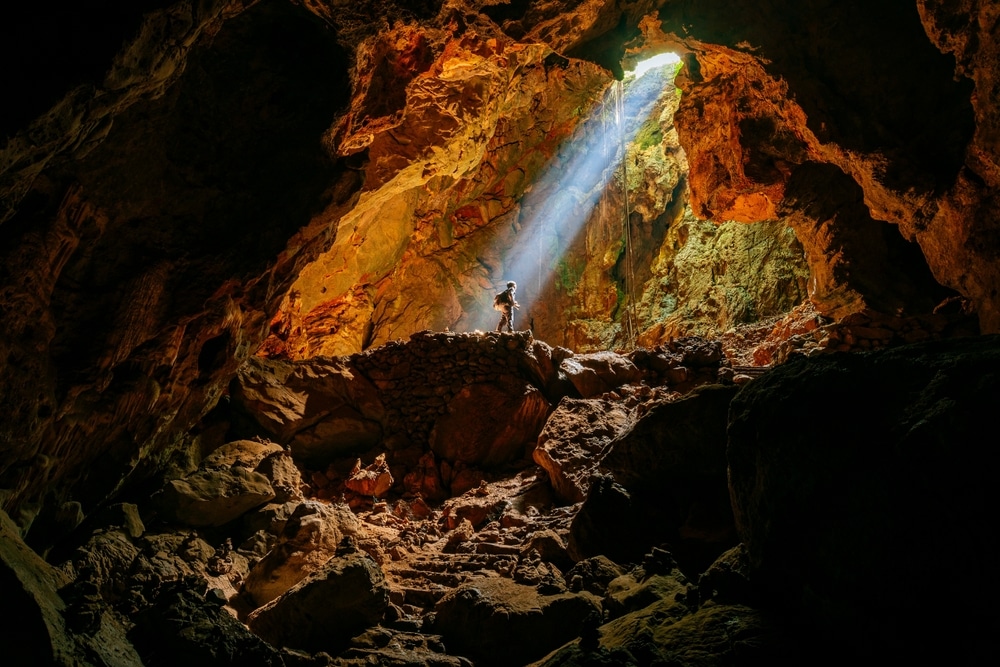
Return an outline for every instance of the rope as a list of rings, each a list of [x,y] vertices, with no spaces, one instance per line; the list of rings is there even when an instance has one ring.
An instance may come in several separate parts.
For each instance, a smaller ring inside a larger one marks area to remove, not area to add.
[[[619,126],[619,135],[621,143],[621,151],[623,206],[623,234],[625,246],[625,295],[626,305],[622,318],[623,328],[627,345],[631,348],[635,347],[637,336],[635,325],[634,265],[633,244],[631,236],[630,213],[628,186],[627,144],[621,125],[624,113],[623,106],[623,82],[617,81],[616,88],[617,114]]]

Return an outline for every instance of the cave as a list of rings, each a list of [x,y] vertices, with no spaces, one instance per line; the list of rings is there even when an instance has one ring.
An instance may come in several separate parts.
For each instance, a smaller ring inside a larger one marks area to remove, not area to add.
[[[356,0],[147,0],[4,9],[0,170],[0,562],[7,664],[24,665],[691,665],[832,664],[872,660],[980,664],[996,661],[998,575],[993,414],[1000,403],[1000,22],[995,2],[920,0]],[[516,280],[514,330],[501,332],[493,298]]]

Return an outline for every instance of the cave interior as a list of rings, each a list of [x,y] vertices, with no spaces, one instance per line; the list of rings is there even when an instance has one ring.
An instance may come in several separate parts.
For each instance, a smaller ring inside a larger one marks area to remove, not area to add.
[[[8,657],[17,665],[682,665],[839,664],[866,658],[983,665],[999,654],[998,578],[994,416],[1000,392],[1000,10],[993,0],[205,0],[147,0],[4,8],[0,121],[0,566]],[[515,331],[499,332],[493,296],[516,280]]]

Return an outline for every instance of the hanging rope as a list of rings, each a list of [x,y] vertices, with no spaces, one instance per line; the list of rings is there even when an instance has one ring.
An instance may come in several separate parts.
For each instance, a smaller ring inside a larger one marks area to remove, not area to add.
[[[622,126],[624,120],[623,97],[623,83],[619,80],[616,84],[616,113],[620,142],[622,173],[622,186],[623,208],[622,233],[625,247],[625,264],[624,279],[625,307],[622,317],[622,325],[626,343],[629,348],[634,348],[637,340],[635,315],[634,272],[634,263],[633,244],[631,236],[630,209],[628,185],[627,144]]]

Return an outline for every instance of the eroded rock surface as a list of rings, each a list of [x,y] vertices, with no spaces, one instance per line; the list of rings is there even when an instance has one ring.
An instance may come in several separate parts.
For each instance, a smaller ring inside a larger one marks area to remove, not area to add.
[[[489,665],[524,664],[558,646],[577,634],[585,618],[599,609],[596,600],[586,594],[561,593],[542,595],[534,588],[501,578],[472,580],[445,596],[436,607],[435,630],[460,653],[466,654],[478,664]]]
[[[312,571],[306,577],[273,601],[251,613],[246,621],[253,632],[275,646],[283,646],[314,651],[336,652],[355,634],[380,622],[388,604],[388,591],[382,570],[368,555],[355,552],[334,556]]]
[[[298,506],[285,524],[277,544],[248,574],[243,589],[257,607],[270,602],[291,588],[334,556],[344,537],[355,536],[363,529],[353,514],[345,505],[333,506],[308,500]]]
[[[653,402],[643,407],[637,418],[610,443],[600,463],[600,469],[608,474],[598,478],[574,520],[570,536],[570,549],[575,558],[604,554],[620,562],[635,562],[652,547],[668,541],[685,569],[699,571],[710,563],[720,551],[735,543],[727,482],[726,427],[729,404],[736,392],[734,386],[707,386],[677,401]]]
[[[564,398],[555,409],[538,438],[537,445],[533,453],[533,460],[547,471],[554,490],[561,498],[570,503],[580,502],[586,497],[591,477],[600,463],[608,445],[627,425],[630,417],[629,412],[614,404],[602,400]]]

